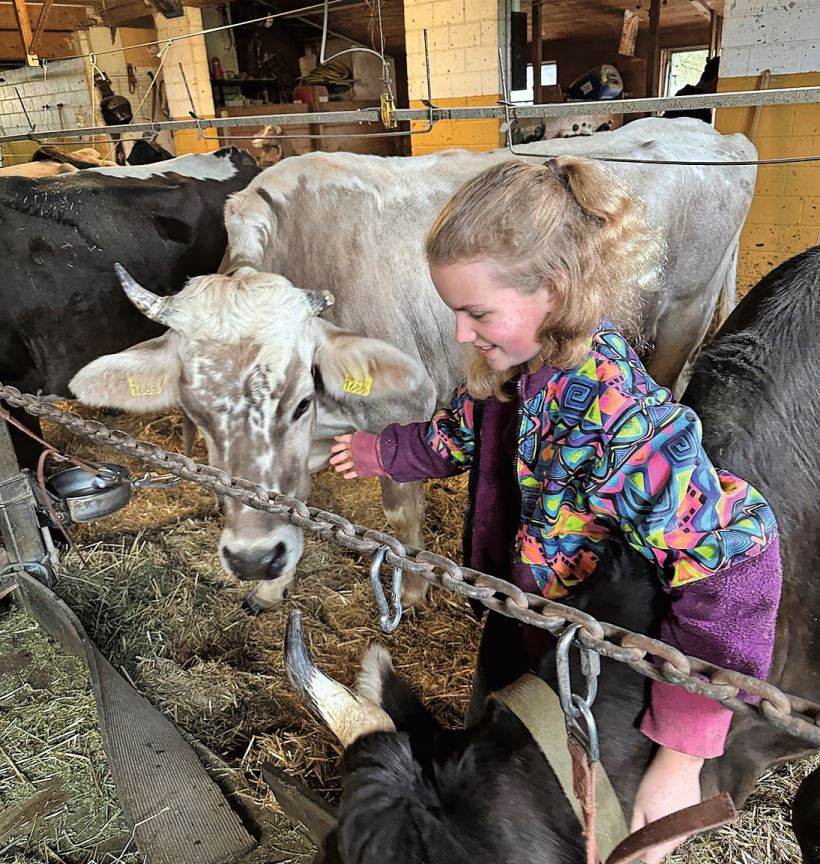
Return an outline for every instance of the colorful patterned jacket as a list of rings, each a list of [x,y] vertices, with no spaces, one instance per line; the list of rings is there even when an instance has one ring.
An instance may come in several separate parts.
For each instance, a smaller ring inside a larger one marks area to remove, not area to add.
[[[781,576],[776,526],[772,511],[757,490],[744,481],[714,468],[702,447],[700,422],[691,410],[672,401],[668,390],[656,385],[620,334],[605,325],[593,338],[591,353],[581,366],[572,370],[543,369],[520,380],[518,406],[492,399],[477,404],[462,386],[449,406],[437,412],[430,422],[388,426],[379,436],[357,431],[352,438],[352,454],[358,476],[388,475],[398,482],[448,476],[473,468],[470,537],[465,553],[473,566],[501,575],[503,568],[519,587],[560,599],[593,573],[606,544],[623,539],[654,563],[673,602],[659,636],[685,653],[759,677],[766,677],[771,661]],[[650,706],[641,724],[642,731],[659,744],[704,757],[720,755],[732,713],[709,699],[654,681]],[[503,486],[516,486],[509,461],[514,451],[521,517],[496,502],[506,500]],[[509,421],[517,421],[517,441],[503,442]],[[506,544],[515,535],[511,558]]]
[[[521,399],[516,470],[521,496],[521,520],[512,555],[529,567],[542,594],[554,600],[569,595],[573,587],[593,573],[609,539],[620,531],[626,542],[658,566],[667,587],[679,587],[756,556],[766,548],[777,532],[773,513],[758,491],[746,482],[714,467],[701,446],[701,423],[693,411],[671,400],[671,393],[654,382],[623,337],[610,328],[596,332],[591,353],[581,366],[571,371],[555,370],[534,396]],[[471,464],[475,440],[473,400],[464,386],[457,391],[451,405],[435,414],[427,430],[427,443],[439,456],[464,469]]]

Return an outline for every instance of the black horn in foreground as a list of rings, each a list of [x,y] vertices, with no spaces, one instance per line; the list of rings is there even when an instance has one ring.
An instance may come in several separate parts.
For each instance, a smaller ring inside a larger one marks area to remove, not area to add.
[[[315,666],[305,643],[301,612],[294,610],[289,617],[286,631],[285,648],[285,668],[291,683],[311,712],[325,723],[346,748],[363,735],[379,731],[396,731],[390,716],[377,705],[352,691],[347,687],[325,675]]]

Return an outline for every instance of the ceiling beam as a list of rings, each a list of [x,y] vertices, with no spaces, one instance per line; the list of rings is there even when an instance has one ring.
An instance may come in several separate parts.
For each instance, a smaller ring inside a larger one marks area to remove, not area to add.
[[[710,21],[713,11],[714,11],[707,1],[708,0],[689,0],[693,10],[706,19]]]
[[[53,0],[45,0],[41,9],[39,18],[36,25],[29,48],[30,53],[36,55],[38,45],[43,35],[45,25],[49,17]]]
[[[44,27],[44,32],[73,31],[78,23],[87,17],[87,13],[84,7],[68,7],[52,5],[49,15]],[[0,5],[0,30],[9,30],[17,32],[17,21],[13,10],[10,4]],[[29,14],[31,23],[39,27],[42,6],[29,5]]]
[[[30,49],[33,37],[28,8],[24,0],[13,0],[13,8],[17,24],[18,36],[22,44],[23,54],[28,65],[37,65],[37,58],[31,54]]]

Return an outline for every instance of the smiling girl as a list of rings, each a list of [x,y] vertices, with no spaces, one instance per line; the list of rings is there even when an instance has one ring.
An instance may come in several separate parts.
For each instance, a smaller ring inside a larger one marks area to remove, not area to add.
[[[713,467],[701,444],[700,420],[652,379],[626,339],[638,333],[642,301],[662,270],[663,244],[645,220],[643,208],[612,175],[588,160],[566,157],[540,165],[512,162],[496,165],[463,186],[446,205],[429,232],[426,249],[432,278],[440,297],[455,313],[455,341],[473,347],[466,382],[429,422],[387,427],[379,436],[361,432],[337,437],[330,463],[346,478],[386,475],[400,482],[472,472],[464,541],[465,564],[511,581],[524,590],[555,599],[570,597],[577,585],[592,577],[611,544],[628,544],[656,566],[661,583],[673,600],[660,637],[686,653],[765,679],[771,658],[781,577],[775,519],[763,497],[745,481]],[[704,759],[721,755],[732,712],[707,698],[655,681],[640,729],[659,746],[637,791],[631,829],[701,800],[699,778]],[[675,846],[658,847],[644,860],[655,864]],[[477,681],[476,694],[509,681]]]

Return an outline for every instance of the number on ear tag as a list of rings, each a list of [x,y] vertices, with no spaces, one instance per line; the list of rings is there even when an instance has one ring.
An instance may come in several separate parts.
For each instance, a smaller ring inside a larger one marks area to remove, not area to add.
[[[343,384],[343,391],[361,397],[368,397],[371,392],[373,380],[371,376],[367,375],[364,379],[356,378],[346,374]]]
[[[161,380],[144,376],[133,375],[128,377],[128,384],[131,395],[135,397],[143,397],[159,395],[162,391]]]

